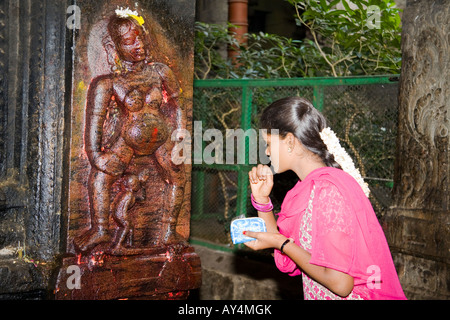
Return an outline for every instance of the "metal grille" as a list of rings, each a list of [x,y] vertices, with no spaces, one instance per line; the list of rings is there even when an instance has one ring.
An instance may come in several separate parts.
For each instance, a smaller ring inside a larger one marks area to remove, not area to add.
[[[251,80],[196,80],[194,88],[194,151],[193,155],[191,241],[211,246],[230,246],[229,226],[233,218],[240,215],[255,217],[256,213],[249,201],[250,191],[248,180],[248,172],[255,164],[250,155],[255,143],[262,147],[259,140],[237,139],[233,142],[234,157],[227,158],[226,142],[231,129],[253,130],[258,131],[259,117],[263,109],[274,101],[287,96],[302,96],[313,102],[314,106],[324,113],[329,125],[341,140],[341,144],[352,157],[371,188],[371,201],[378,216],[381,217],[390,204],[393,184],[395,146],[397,127],[397,76],[377,76],[371,77],[319,78]],[[292,173],[275,175],[275,186],[271,196],[276,212],[280,210],[280,206],[285,194],[296,182],[298,178]],[[224,141],[217,141],[210,133],[220,133]],[[215,149],[214,141],[221,146]]]

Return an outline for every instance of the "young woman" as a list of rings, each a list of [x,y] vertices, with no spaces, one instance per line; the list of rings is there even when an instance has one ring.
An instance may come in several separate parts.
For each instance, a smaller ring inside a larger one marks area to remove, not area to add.
[[[325,118],[305,98],[291,97],[276,101],[264,110],[261,121],[262,129],[267,129],[268,134],[264,138],[267,144],[266,154],[270,157],[272,168],[264,165],[259,165],[248,172],[252,193],[252,202],[260,217],[265,220],[267,232],[256,232],[244,231],[245,235],[257,239],[245,244],[255,250],[275,248],[274,256],[277,267],[282,271],[292,276],[302,275],[304,294],[305,299],[406,299],[400,284],[384,234],[368,199],[369,190],[333,132],[327,127]],[[273,186],[272,170],[277,173],[292,170],[297,174],[299,181],[287,194],[282,204],[278,219],[274,218],[273,209],[269,196]],[[275,128],[279,134],[270,134]]]

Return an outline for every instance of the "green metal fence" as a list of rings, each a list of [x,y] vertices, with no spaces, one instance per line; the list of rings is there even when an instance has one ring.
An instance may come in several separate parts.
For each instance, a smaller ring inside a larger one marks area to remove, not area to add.
[[[238,140],[235,150],[244,150],[243,163],[226,163],[222,160],[224,153],[211,153],[218,158],[212,164],[205,163],[203,156],[204,151],[213,145],[213,139],[204,135],[208,129],[219,130],[225,137],[228,129],[258,129],[259,116],[263,109],[275,100],[289,96],[302,96],[312,101],[315,107],[324,113],[331,127],[339,137],[342,145],[352,157],[371,188],[371,201],[378,216],[381,217],[390,204],[393,181],[395,146],[397,127],[397,104],[398,76],[374,76],[368,77],[318,78],[276,79],[200,80],[194,82],[194,125],[197,132],[201,132],[201,136],[194,134],[192,192],[191,241],[218,248],[233,248],[229,236],[229,226],[232,219],[238,215],[251,216],[257,215],[249,200],[250,190],[248,182],[248,171],[256,164],[251,164],[249,157],[250,144],[254,143],[250,138]],[[271,197],[275,207],[275,212],[279,211],[284,195],[295,183],[298,179],[291,173],[275,175],[275,185]]]

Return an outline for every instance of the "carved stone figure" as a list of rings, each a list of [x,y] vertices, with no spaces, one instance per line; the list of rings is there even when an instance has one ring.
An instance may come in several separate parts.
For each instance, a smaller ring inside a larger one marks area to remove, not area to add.
[[[105,41],[105,48],[111,58],[111,51],[115,51],[113,73],[96,77],[90,85],[87,98],[86,111],[85,149],[92,167],[88,182],[91,214],[91,228],[73,241],[78,252],[86,252],[98,245],[111,242],[108,224],[111,211],[113,184],[123,176],[134,157],[155,157],[169,189],[163,210],[162,223],[163,236],[158,240],[158,244],[173,244],[183,241],[177,235],[175,228],[184,191],[185,179],[184,164],[176,165],[171,161],[171,152],[175,144],[170,138],[173,131],[185,128],[186,116],[178,101],[180,90],[177,80],[169,67],[161,63],[149,61],[149,52],[145,28],[134,18],[128,17],[113,16],[107,26],[111,42]],[[128,232],[130,227],[128,223],[124,224],[126,215],[125,211],[134,203],[133,186],[127,193],[122,194],[116,205],[114,217],[119,226]],[[137,182],[128,181],[132,184]]]
[[[191,131],[192,107],[194,3],[181,0],[160,0],[133,1],[131,10],[122,8],[130,2],[118,0],[81,0],[77,2],[81,13],[80,30],[74,32],[72,94],[71,98],[67,164],[67,198],[62,215],[62,226],[66,231],[62,243],[65,249],[56,280],[55,299],[182,299],[201,284],[200,258],[188,243],[189,229],[191,185],[190,181],[191,165],[172,160],[173,151],[185,133]]]
[[[118,227],[114,242],[114,249],[119,251],[122,247],[124,240],[127,239],[126,244],[127,242],[128,247],[132,247],[132,240],[133,228],[131,220],[129,217],[129,209],[135,204],[136,200],[145,200],[145,193],[139,196],[135,195],[142,190],[142,184],[146,182],[148,178],[148,171],[144,169],[139,177],[134,175],[128,175],[123,178],[123,182],[120,191],[114,200],[111,206],[111,211],[115,222],[117,223]]]

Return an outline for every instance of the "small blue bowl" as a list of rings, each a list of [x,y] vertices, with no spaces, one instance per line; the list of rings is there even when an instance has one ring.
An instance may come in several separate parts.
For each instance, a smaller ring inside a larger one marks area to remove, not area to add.
[[[233,220],[231,223],[230,228],[231,237],[233,244],[238,244],[248,242],[256,239],[243,235],[243,231],[264,232],[267,232],[265,223],[263,219],[258,217],[254,217],[250,218],[245,218]]]

